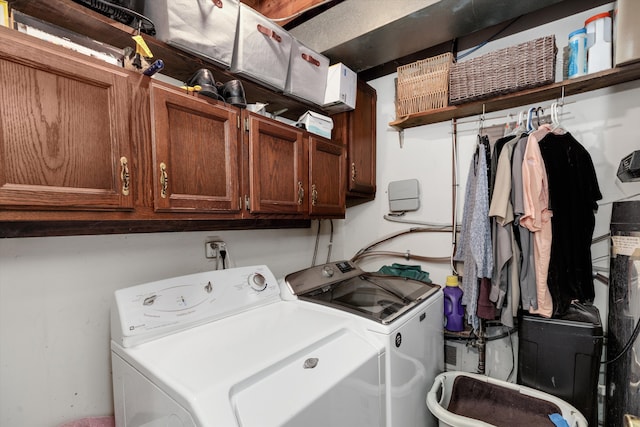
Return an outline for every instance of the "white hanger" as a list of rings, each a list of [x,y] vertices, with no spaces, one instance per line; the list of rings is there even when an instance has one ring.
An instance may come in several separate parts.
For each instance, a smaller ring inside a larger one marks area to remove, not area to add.
[[[563,130],[561,126],[561,122],[560,122],[558,110],[559,106],[558,102],[554,102],[551,106],[551,114],[552,126],[551,130],[552,132],[558,130],[558,129]]]
[[[516,135],[520,133],[525,132],[526,130],[524,122],[524,116],[526,113],[526,111],[520,111],[518,114],[516,125],[512,132],[509,134],[513,134]]]

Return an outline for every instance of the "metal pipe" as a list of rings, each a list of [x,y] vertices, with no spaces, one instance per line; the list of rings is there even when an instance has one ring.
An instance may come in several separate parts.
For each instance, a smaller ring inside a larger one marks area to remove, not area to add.
[[[453,117],[451,127],[452,125],[452,223],[452,248],[450,261],[452,274],[457,275],[457,273],[453,259],[457,248],[457,188],[458,184],[457,179],[457,119]]]
[[[479,323],[477,344],[478,352],[478,374],[485,374],[486,354],[486,338],[482,319]]]

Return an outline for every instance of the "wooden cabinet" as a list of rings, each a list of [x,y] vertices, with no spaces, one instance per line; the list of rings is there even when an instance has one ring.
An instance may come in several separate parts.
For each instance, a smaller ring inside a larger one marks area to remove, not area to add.
[[[375,90],[363,81],[358,81],[355,110],[333,115],[334,125],[332,139],[344,145],[347,151],[347,166],[346,195],[354,201],[364,201],[371,200],[375,197],[376,187],[376,109],[377,95]]]
[[[245,169],[243,194],[246,210],[251,214],[278,214],[302,216],[308,213],[307,202],[308,177],[307,146],[304,139],[304,132],[298,129],[252,113],[245,112],[245,129],[244,144],[245,156],[247,160]]]
[[[345,178],[346,172],[344,147],[321,137],[309,135],[309,180],[310,186],[309,211],[310,215],[324,217],[331,216],[344,217],[345,211]]]
[[[289,125],[175,87],[13,31],[0,26],[0,71],[3,83],[0,87],[0,237],[88,234],[286,227],[308,227],[312,218],[343,218],[345,211],[346,166],[344,146]]]
[[[151,109],[154,183],[153,188],[154,210],[161,212],[178,212],[231,213],[240,211],[240,146],[239,142],[240,128],[239,111],[235,108],[194,96],[189,96],[179,89],[166,87],[153,82],[150,89]]]
[[[244,148],[247,157],[243,192],[246,203],[246,217],[264,215],[343,218],[345,213],[345,155],[344,147],[327,139],[252,113],[245,113],[246,130]]]
[[[128,73],[54,49],[46,44],[3,28],[0,50],[0,74],[3,80],[0,89],[0,208],[7,209],[79,210],[132,210],[134,205],[132,180],[137,179],[132,169],[132,155],[129,121],[129,94]],[[0,217],[7,217],[6,212],[1,212]]]

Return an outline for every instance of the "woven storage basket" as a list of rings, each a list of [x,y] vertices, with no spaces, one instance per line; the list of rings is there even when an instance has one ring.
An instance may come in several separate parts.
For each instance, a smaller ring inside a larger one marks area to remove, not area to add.
[[[398,67],[396,113],[397,117],[405,116],[414,113],[423,112],[434,109],[442,108],[448,105],[449,75],[454,56],[450,53],[440,55]]]
[[[555,36],[551,35],[514,46],[498,50],[467,61],[451,64],[449,97],[452,105],[478,100],[497,95],[504,94],[553,83],[555,79],[555,63],[556,53]]]

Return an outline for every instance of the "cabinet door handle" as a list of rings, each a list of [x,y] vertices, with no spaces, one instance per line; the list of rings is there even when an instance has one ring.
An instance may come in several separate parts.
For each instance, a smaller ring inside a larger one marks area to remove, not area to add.
[[[351,179],[353,183],[354,181],[355,183],[357,174],[356,171],[356,166],[354,161],[351,165]]]
[[[161,196],[162,198],[166,198],[167,196],[168,182],[168,175],[166,170],[167,168],[165,163],[161,161],[160,166],[160,176],[161,192]]]
[[[128,159],[124,156],[120,158],[121,170],[120,176],[122,183],[122,189],[121,191],[123,195],[128,196],[130,192],[130,175],[128,165]]]
[[[314,183],[311,188],[312,200],[312,206],[316,206],[318,197],[317,187]]]
[[[298,181],[298,202],[297,200],[298,205],[301,205],[303,203],[304,195],[304,190],[303,185],[301,181]]]

